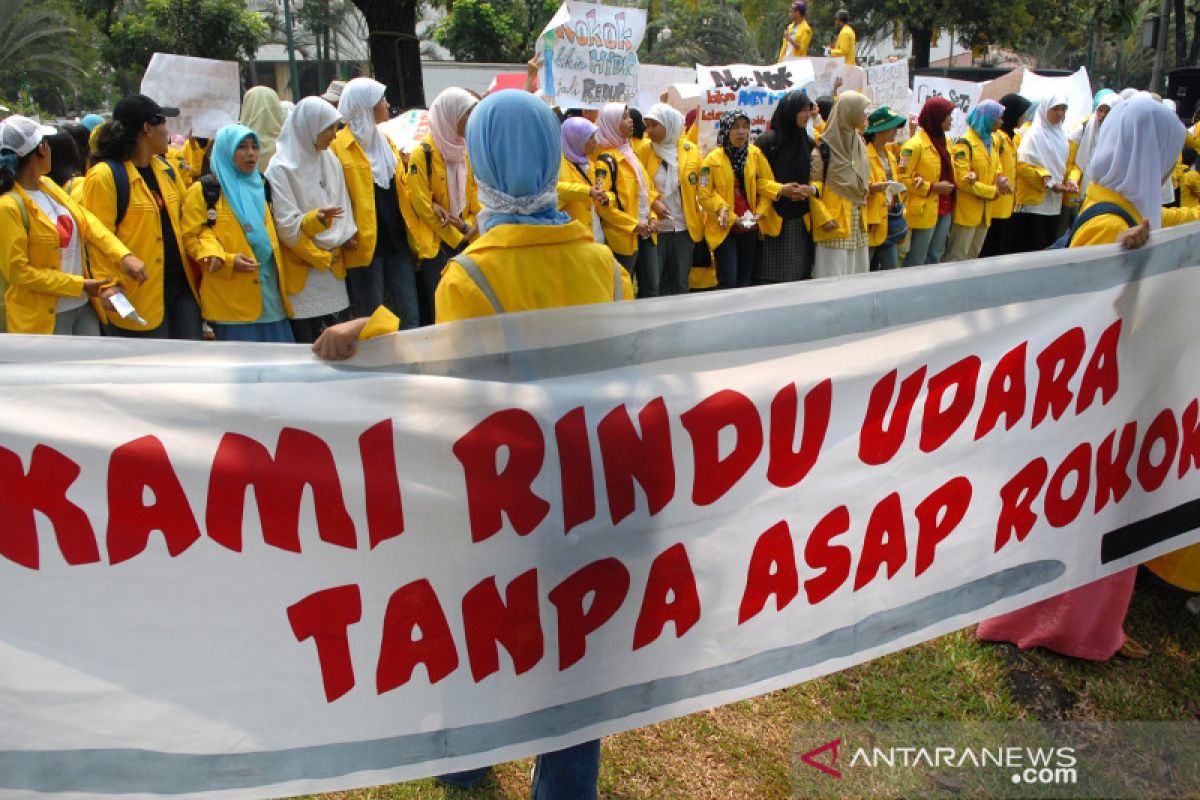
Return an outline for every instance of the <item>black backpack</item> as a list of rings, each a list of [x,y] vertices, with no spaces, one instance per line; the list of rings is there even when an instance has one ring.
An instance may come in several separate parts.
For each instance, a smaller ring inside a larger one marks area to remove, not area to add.
[[[114,180],[116,195],[116,216],[114,224],[114,230],[120,225],[126,214],[130,199],[130,184],[128,174],[122,162],[110,159],[103,162],[109,167]],[[161,156],[155,156],[163,164],[171,181],[175,180],[175,170],[166,159]]]
[[[207,209],[206,218],[206,223],[210,228],[214,226],[217,219],[216,207],[221,195],[221,188],[218,177],[209,173],[198,178]],[[266,203],[269,207],[272,201],[270,183],[264,177],[262,179]]]

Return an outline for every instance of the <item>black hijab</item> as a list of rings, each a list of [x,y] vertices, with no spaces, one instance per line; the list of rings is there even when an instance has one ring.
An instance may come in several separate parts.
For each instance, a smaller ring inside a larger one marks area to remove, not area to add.
[[[796,125],[796,114],[813,104],[804,91],[793,91],[784,96],[776,108],[769,129],[760,136],[756,143],[764,153],[772,169],[775,180],[781,183],[797,182],[803,184],[810,183],[812,143],[805,128]],[[780,199],[775,201],[775,209],[785,218],[801,216],[807,209],[807,202],[797,202]]]
[[[1001,98],[1000,103],[1004,108],[999,126],[1011,139],[1031,105],[1029,100],[1018,94],[1010,93]]]

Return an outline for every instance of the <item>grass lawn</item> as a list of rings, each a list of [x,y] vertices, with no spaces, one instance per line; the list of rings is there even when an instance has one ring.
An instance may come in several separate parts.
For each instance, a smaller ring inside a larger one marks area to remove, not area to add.
[[[969,628],[828,677],[738,703],[604,739],[599,796],[616,800],[776,799],[790,797],[791,730],[794,724],[819,721],[1060,719],[1065,720],[1200,720],[1200,619],[1185,611],[1182,596],[1139,581],[1125,628],[1153,654],[1140,662],[1118,658],[1103,664],[1074,661],[1040,651],[1021,652],[1010,646],[980,645]],[[488,781],[470,792],[454,790],[430,780],[323,795],[324,800],[465,800],[516,800],[527,797],[532,758],[498,766]]]

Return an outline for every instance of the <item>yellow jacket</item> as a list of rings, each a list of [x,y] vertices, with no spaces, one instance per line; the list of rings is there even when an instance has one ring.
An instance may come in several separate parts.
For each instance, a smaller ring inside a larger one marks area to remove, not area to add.
[[[939,195],[932,191],[932,185],[940,180],[942,164],[938,151],[924,129],[920,129],[903,145],[898,163],[901,181],[905,184],[907,196],[906,209],[906,220],[910,229],[921,230],[932,228],[937,224],[938,216]],[[919,177],[923,180],[919,186],[915,179]]]
[[[559,209],[564,211],[590,231],[592,230],[592,221],[593,201],[591,197],[591,176],[594,175],[593,167],[589,164],[586,178],[579,168],[564,156],[561,161],[559,179],[557,184],[558,204]]]
[[[189,137],[179,152],[177,161],[185,187],[190,187],[190,185],[201,177],[204,158],[211,148],[212,142],[211,137],[207,145],[202,147],[194,137]]]
[[[1083,224],[1076,232],[1069,247],[1079,247],[1114,243],[1118,234],[1127,229],[1128,225],[1122,218],[1113,214],[1106,214],[1094,218]],[[1142,217],[1135,207],[1119,193],[1091,182],[1086,189],[1086,196],[1081,208],[1081,213],[1095,203],[1112,203],[1124,209],[1136,223],[1141,222]],[[1200,220],[1200,207],[1186,209],[1180,208],[1162,208],[1162,227],[1169,227]]]
[[[1200,173],[1193,168],[1186,171],[1182,177],[1180,183],[1180,207],[1185,209],[1200,206]]]
[[[1021,206],[1035,206],[1043,203],[1047,189],[1044,182],[1045,178],[1051,177],[1051,173],[1044,168],[1027,162],[1018,161],[1017,166],[1015,193],[1015,204]]]
[[[878,247],[886,241],[888,224],[888,194],[884,192],[869,193],[867,203],[863,210],[863,216],[868,232],[868,243],[870,247]],[[871,171],[870,183],[878,183],[889,179],[885,171],[881,155],[886,157],[891,170],[892,180],[899,180],[899,171],[898,164],[893,154],[885,148],[882,154],[873,145],[868,144],[867,149]]]
[[[849,24],[844,24],[838,33],[833,47],[830,51],[830,57],[844,57],[846,64],[851,65],[856,64],[856,36],[854,31]]]
[[[1200,151],[1200,122],[1199,122],[1186,132],[1185,147],[1195,150]]]
[[[348,126],[338,131],[330,148],[341,162],[357,228],[357,246],[356,250],[343,249],[345,268],[350,269],[367,266],[372,262],[378,236],[375,203],[375,187],[369,160]],[[413,212],[405,182],[404,163],[394,145],[388,142],[396,156],[396,171],[392,180],[399,207],[406,226],[406,235],[410,248],[416,253],[415,234],[416,217]]]
[[[0,197],[0,273],[8,284],[4,299],[7,316],[7,329],[9,333],[53,334],[58,298],[63,297],[79,297],[83,291],[85,277],[61,272],[59,238],[57,222],[50,219],[20,185],[16,184],[11,192]],[[41,190],[68,209],[77,226],[84,263],[84,272],[88,273],[86,244],[91,246],[92,252],[101,253],[117,263],[131,251],[92,215],[74,201],[48,177],[41,177]],[[24,205],[29,224],[27,233],[17,197]]]
[[[852,218],[853,202],[831,189],[827,191],[823,180],[813,179],[813,185],[817,192],[810,200],[813,242],[821,242],[849,237]],[[859,218],[859,227],[863,232],[868,230],[866,206],[863,206]],[[837,221],[836,227],[827,231],[821,227],[831,220]],[[819,174],[814,163],[814,175]]]
[[[952,162],[957,190],[953,214],[953,224],[965,227],[977,227],[991,224],[991,201],[999,196],[998,178],[1001,170],[998,148],[993,138],[991,150],[986,149],[982,140],[975,130],[968,128],[967,133],[952,146]],[[975,183],[968,182],[967,177],[973,171],[976,177]]]
[[[681,199],[685,215],[685,221],[689,234],[694,242],[701,241],[704,235],[703,216],[697,196],[701,166],[700,148],[683,138],[677,142],[678,169],[680,181]],[[655,186],[655,177],[662,162],[658,155],[651,146],[645,164],[647,179],[650,186]],[[659,193],[655,189],[655,197]]]
[[[709,245],[714,250],[723,243],[736,223],[734,216],[735,194],[735,178],[729,159],[723,148],[716,148],[705,157],[702,163],[699,181],[699,204],[706,213],[704,221],[705,238]],[[766,157],[757,146],[750,144],[744,171],[744,189],[746,202],[753,213],[765,216],[769,213],[773,201],[779,197],[783,186],[774,180],[773,172]],[[730,226],[722,230],[718,221],[718,212],[725,207],[729,208]]]
[[[607,247],[592,242],[590,232],[574,221],[564,225],[499,225],[484,234],[465,250],[487,280],[505,312],[526,311],[615,301],[615,276],[619,275],[624,301],[634,298],[630,277],[615,261]],[[460,265],[452,260],[447,265],[438,286],[435,299],[435,316],[438,323],[495,315],[495,310],[474,281]],[[381,304],[360,334],[360,340],[398,331],[399,319]]]
[[[240,323],[255,322],[263,314],[259,272],[240,272],[233,269],[234,257],[238,254],[256,258],[242,226],[229,206],[223,192],[216,204],[217,220],[211,228],[207,223],[207,207],[203,194],[203,187],[198,180],[188,191],[184,203],[183,220],[184,242],[188,255],[197,262],[215,256],[225,262],[218,272],[204,272],[200,281],[199,300],[203,319],[220,323]],[[284,307],[289,317],[293,315],[283,282],[281,251],[269,205],[265,208],[265,222],[274,252],[275,270]]]
[[[998,128],[993,134],[993,149],[998,155],[1001,173],[1009,179],[1010,186],[1015,192],[1016,182],[1017,149],[1011,138]],[[991,219],[1007,219],[1011,217],[1015,206],[1015,194],[1011,192],[1006,195],[1000,196],[990,204]]]
[[[414,149],[409,159],[408,191],[415,219],[409,226],[415,256],[422,259],[432,258],[437,255],[441,241],[454,250],[462,243],[464,236],[453,224],[440,225],[433,207],[434,203],[450,211],[448,181],[446,164],[431,135],[427,135],[421,145]],[[466,204],[460,219],[467,225],[473,224],[480,208],[475,180],[468,160],[466,167]]]
[[[789,44],[791,48],[791,57],[796,58],[806,57],[811,43],[812,35],[812,29],[807,20],[802,19],[799,24],[790,23],[786,28],[777,59],[777,63],[783,61],[788,54]]]
[[[637,236],[634,231],[639,221],[638,216],[639,183],[635,173],[636,165],[629,164],[620,150],[613,148],[600,150],[593,162],[595,177],[609,197],[609,203],[597,207],[606,243],[613,253],[624,256],[634,254],[638,249]],[[647,173],[646,184],[649,204],[657,195],[653,183]],[[616,169],[616,181],[614,185],[612,167],[615,163]]]
[[[156,328],[163,322],[164,257],[160,210],[154,197],[133,163],[128,161],[124,163],[130,187],[129,205],[118,229],[115,225],[117,211],[116,188],[112,171],[106,163],[99,163],[89,170],[84,185],[83,204],[104,226],[111,231],[145,264],[147,279],[140,285],[126,278],[120,268],[119,261],[101,252],[93,254],[91,267],[97,278],[105,278],[122,284],[123,292],[148,325],[144,326],[115,314],[108,314],[109,323],[122,329],[138,331]],[[158,158],[151,158],[151,166],[163,198],[179,251],[185,275],[192,292],[196,293],[195,277],[188,263],[183,244],[181,218],[184,189],[181,176],[176,170],[174,181],[169,177],[166,163]]]

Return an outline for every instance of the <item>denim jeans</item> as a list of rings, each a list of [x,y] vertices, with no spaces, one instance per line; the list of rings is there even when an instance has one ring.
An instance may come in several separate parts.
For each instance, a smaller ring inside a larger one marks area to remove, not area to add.
[[[870,271],[890,270],[899,267],[898,249],[896,244],[886,244],[870,249]]]
[[[597,788],[600,759],[600,740],[594,740],[562,750],[539,755],[536,760],[531,786],[531,800],[595,800],[598,795]],[[466,789],[474,786],[484,778],[490,767],[442,775],[440,780],[453,786]]]
[[[655,297],[659,295],[663,269],[659,256],[658,248],[655,244],[653,239],[639,237],[637,257],[635,265],[637,280],[637,298]]]
[[[937,264],[941,262],[946,250],[946,244],[952,221],[952,215],[948,214],[940,217],[934,227],[926,229],[911,229],[911,246],[904,263],[904,267],[920,266],[926,264]]]
[[[389,310],[399,317],[401,330],[416,328],[419,323],[418,298],[412,254],[405,248],[397,252],[385,254],[377,251],[370,265],[347,270],[346,285],[354,317],[370,316],[381,305],[386,304]]]
[[[758,239],[758,234],[754,232],[737,234],[730,233],[714,252],[718,284],[717,288],[722,289],[750,286],[753,272]]]

